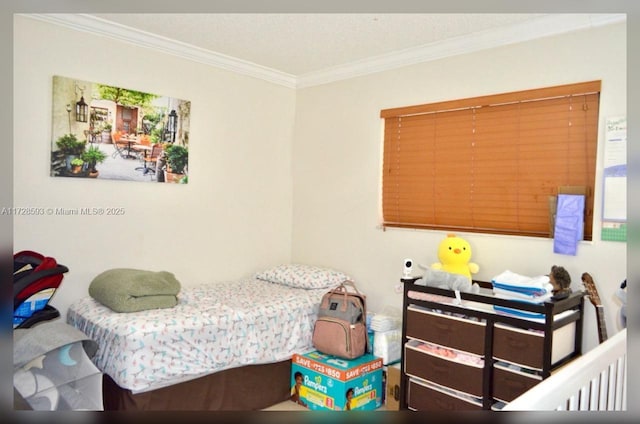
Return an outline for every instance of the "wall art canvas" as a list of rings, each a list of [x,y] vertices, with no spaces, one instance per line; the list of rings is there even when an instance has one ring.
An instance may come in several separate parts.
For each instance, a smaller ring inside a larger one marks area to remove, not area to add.
[[[190,101],[137,90],[59,76],[53,76],[53,86],[51,164],[50,172],[52,177],[103,179],[144,182],[154,182],[187,184],[189,179],[189,145]]]

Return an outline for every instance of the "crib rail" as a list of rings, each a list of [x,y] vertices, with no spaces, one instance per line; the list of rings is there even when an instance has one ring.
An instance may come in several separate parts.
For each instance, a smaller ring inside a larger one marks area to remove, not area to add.
[[[627,405],[627,355],[626,351],[627,329],[623,330],[580,357],[566,365],[538,384],[505,406],[502,411],[566,410],[577,411],[626,411]]]

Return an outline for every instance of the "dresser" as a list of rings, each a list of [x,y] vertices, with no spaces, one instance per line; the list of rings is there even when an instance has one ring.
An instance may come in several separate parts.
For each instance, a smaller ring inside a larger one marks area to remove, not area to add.
[[[415,284],[417,278],[404,279],[402,335],[403,348],[401,366],[400,397],[400,409],[440,411],[455,410],[497,410],[547,377],[557,369],[581,354],[583,313],[584,301],[582,292],[577,292],[564,299],[536,304],[497,298],[492,295],[491,283],[476,281],[482,288],[479,294],[456,292]],[[494,308],[507,309],[508,314],[496,312]]]

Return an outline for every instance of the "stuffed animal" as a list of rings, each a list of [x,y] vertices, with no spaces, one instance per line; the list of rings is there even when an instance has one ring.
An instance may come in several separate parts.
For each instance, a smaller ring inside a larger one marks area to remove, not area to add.
[[[423,277],[415,281],[415,284],[426,285],[424,286],[433,287],[451,290],[457,290],[462,292],[479,293],[479,286],[477,283],[473,283],[470,279],[463,275],[435,269],[427,268]]]
[[[475,263],[470,262],[472,252],[470,244],[464,239],[453,234],[449,234],[440,244],[438,250],[438,257],[440,262],[432,264],[431,268],[437,270],[441,270],[452,273],[466,276],[470,281],[472,280],[471,273],[477,273],[480,267]]]
[[[552,294],[553,292],[553,299],[558,300],[567,297],[573,291],[570,287],[571,282],[571,278],[569,272],[563,267],[554,265],[551,267],[551,271],[548,275],[550,284],[553,286]]]

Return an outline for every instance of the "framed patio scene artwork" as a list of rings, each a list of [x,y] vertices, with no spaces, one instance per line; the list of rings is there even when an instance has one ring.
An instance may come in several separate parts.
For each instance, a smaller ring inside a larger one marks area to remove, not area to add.
[[[190,101],[99,83],[58,76],[53,76],[53,89],[51,157],[50,174],[55,177],[105,179],[144,182],[188,183]]]

